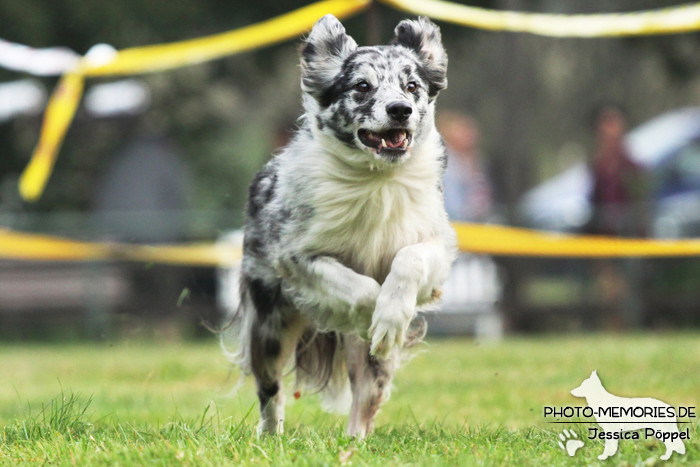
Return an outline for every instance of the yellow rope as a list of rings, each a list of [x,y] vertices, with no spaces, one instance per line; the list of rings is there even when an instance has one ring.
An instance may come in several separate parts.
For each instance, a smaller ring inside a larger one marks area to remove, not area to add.
[[[259,48],[294,38],[310,30],[317,20],[326,14],[332,14],[339,18],[345,18],[366,8],[371,0],[325,0],[301,8],[275,18],[235,30],[212,36],[168,44],[130,48],[119,51],[115,59],[104,65],[96,66],[85,63],[83,73],[87,76],[128,75],[161,71],[217,59],[245,51]]]
[[[25,200],[34,201],[40,197],[53,169],[58,152],[80,101],[84,84],[84,76],[74,73],[69,73],[62,77],[48,104],[44,117],[40,138],[28,165],[22,174],[19,181],[19,190],[21,195]]]
[[[700,30],[700,4],[694,4],[640,12],[581,15],[546,14],[505,11],[497,11],[436,0],[379,0],[395,8],[418,15],[424,15],[435,19],[470,27],[495,31],[523,32],[546,36],[565,37],[615,37],[682,33]]]
[[[504,226],[461,223],[454,223],[460,250],[475,253],[509,256],[572,257],[659,257],[692,256],[700,255],[700,240],[666,240],[644,239],[628,239],[588,235],[573,235],[553,233]]]
[[[461,223],[452,223],[457,234],[459,249],[466,252],[504,256],[575,257],[675,257],[700,255],[700,240],[676,240],[624,239],[598,236],[557,234],[504,226]],[[225,243],[207,243],[176,245],[140,245],[117,243],[94,243],[71,240],[52,236],[32,234],[0,229],[0,258],[16,260],[67,261],[112,261],[116,260],[180,265],[224,267],[237,264],[242,256],[241,248]]]
[[[177,245],[140,245],[117,243],[84,242],[45,235],[33,234],[0,229],[0,258],[14,260],[61,261],[112,261],[117,260],[178,265],[205,266],[223,267],[238,264],[242,253],[239,247],[228,245],[224,242],[218,244],[208,243]]]

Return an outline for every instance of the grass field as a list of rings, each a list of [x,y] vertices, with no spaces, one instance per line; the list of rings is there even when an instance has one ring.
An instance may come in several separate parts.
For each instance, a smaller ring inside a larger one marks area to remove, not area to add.
[[[603,463],[596,459],[603,449],[603,441],[587,440],[587,425],[557,425],[544,422],[543,405],[585,405],[568,393],[596,368],[608,390],[618,395],[655,397],[676,406],[700,406],[700,335],[692,334],[631,335],[604,335],[510,339],[498,344],[482,345],[473,340],[434,340],[398,374],[393,395],[378,417],[378,431],[362,443],[343,435],[346,418],[322,412],[315,397],[306,395],[288,405],[285,436],[258,439],[254,431],[257,417],[252,381],[247,381],[235,395],[230,393],[237,380],[214,342],[145,344],[137,342],[99,345],[0,345],[0,422],[4,427],[0,441],[0,465],[105,465],[114,466],[149,465],[185,466],[278,465],[604,465],[617,466],[700,465],[700,425],[690,423],[691,438],[684,456],[674,454],[669,462],[658,461],[665,447],[656,440],[622,441],[617,454]],[[557,436],[563,428],[573,428],[586,445],[572,458],[557,447]]]

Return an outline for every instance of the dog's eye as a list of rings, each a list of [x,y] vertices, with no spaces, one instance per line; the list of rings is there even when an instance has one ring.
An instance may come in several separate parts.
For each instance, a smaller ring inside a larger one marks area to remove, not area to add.
[[[370,91],[371,87],[367,82],[363,81],[355,85],[355,89],[361,92],[366,92]]]
[[[418,86],[417,83],[413,82],[409,82],[406,87],[406,90],[411,93],[413,93],[417,91],[418,90]]]

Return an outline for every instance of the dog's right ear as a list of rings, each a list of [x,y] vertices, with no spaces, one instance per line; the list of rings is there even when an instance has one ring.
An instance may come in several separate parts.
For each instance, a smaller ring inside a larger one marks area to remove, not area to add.
[[[405,20],[400,22],[395,29],[395,37],[393,43],[407,48],[414,51],[424,65],[424,70],[429,82],[429,95],[434,98],[439,92],[447,87],[447,55],[443,46],[439,27],[433,23],[426,17],[420,17],[416,20]]]
[[[317,98],[321,97],[325,90],[332,84],[334,79],[341,70],[344,61],[357,47],[356,42],[346,34],[345,29],[338,19],[329,13],[320,19],[315,25],[303,45],[301,52],[302,84],[302,90]]]

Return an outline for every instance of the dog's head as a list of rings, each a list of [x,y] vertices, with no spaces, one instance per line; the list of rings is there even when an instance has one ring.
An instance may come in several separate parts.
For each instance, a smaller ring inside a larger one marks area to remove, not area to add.
[[[582,397],[593,396],[599,394],[602,388],[602,384],[598,376],[596,371],[594,370],[589,378],[583,381],[581,385],[570,392],[576,397]]]
[[[446,87],[447,57],[442,45],[439,28],[427,19],[405,20],[397,25],[392,45],[360,48],[334,16],[328,15],[319,20],[304,43],[301,54],[302,84],[306,114],[313,131],[329,144],[349,149],[354,157],[394,164],[409,158],[413,148],[420,145],[434,125],[434,102],[438,92]]]

